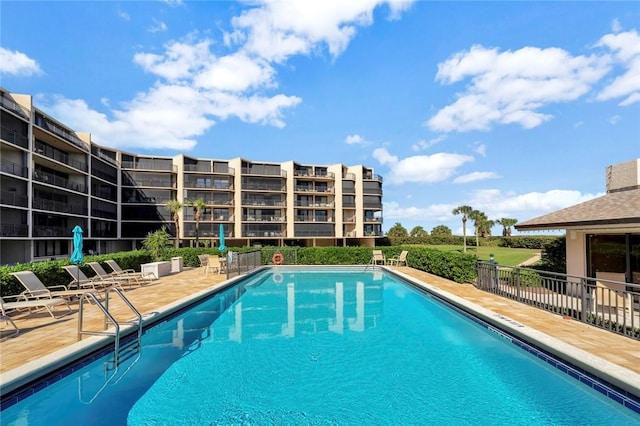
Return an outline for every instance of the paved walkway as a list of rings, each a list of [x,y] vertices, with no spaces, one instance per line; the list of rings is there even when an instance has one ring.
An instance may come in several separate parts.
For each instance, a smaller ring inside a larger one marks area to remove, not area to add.
[[[398,267],[399,271],[432,286],[457,296],[510,319],[530,327],[619,366],[640,374],[640,342],[544,311],[479,290],[470,284],[459,284],[421,271],[406,267]],[[21,334],[0,343],[0,374],[8,371],[73,344],[77,339],[77,304],[73,304],[71,313],[55,321],[47,313],[37,313],[30,316],[20,315],[14,319],[21,329]],[[210,274],[206,277],[200,269],[190,269],[174,275],[164,277],[147,286],[126,291],[126,295],[141,312],[148,315],[166,305],[177,301],[197,292],[219,285],[224,281],[224,275]],[[85,327],[92,327],[99,330],[102,324],[102,314],[94,307],[90,306],[85,317]],[[119,319],[130,318],[131,314],[123,307],[114,302],[113,309]],[[10,330],[2,321],[0,330],[5,334]]]

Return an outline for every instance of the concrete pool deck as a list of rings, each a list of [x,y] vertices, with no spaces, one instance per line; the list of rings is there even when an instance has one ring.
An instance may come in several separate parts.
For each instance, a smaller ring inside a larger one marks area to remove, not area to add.
[[[479,290],[471,284],[460,284],[408,267],[389,268],[416,281],[432,291],[480,308],[485,317],[503,325],[515,324],[538,341],[549,340],[573,353],[579,358],[582,353],[591,362],[617,377],[621,375],[630,378],[632,385],[640,376],[640,342],[603,330]],[[43,361],[55,356],[54,352],[67,350],[77,342],[78,304],[71,304],[72,312],[56,320],[52,318],[45,312],[18,315],[13,319],[21,330],[19,335],[0,342],[0,385],[26,367],[32,367]],[[211,274],[205,276],[202,270],[196,268],[161,278],[147,286],[134,288],[124,293],[145,317],[154,315],[168,305],[173,304],[192,295],[221,286],[225,280],[225,275]],[[103,317],[96,307],[89,305],[85,311],[85,329],[101,330]],[[112,303],[112,309],[117,319],[131,319],[131,313],[115,299]],[[10,332],[11,328],[2,321],[1,328],[3,336]],[[63,313],[66,308],[58,308],[56,313]],[[86,336],[83,341],[98,338]]]

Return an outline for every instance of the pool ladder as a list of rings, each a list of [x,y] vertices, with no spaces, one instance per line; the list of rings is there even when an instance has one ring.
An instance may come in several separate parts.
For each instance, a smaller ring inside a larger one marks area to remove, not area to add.
[[[139,349],[142,333],[142,317],[140,313],[123,294],[117,287],[110,287],[105,292],[104,305],[94,293],[88,292],[82,295],[79,302],[78,330],[76,339],[80,341],[83,335],[107,335],[114,336],[114,366],[117,370],[119,360],[120,344],[120,325],[125,324],[137,325],[137,340],[136,342]],[[92,302],[104,313],[104,331],[99,331],[86,330],[83,328],[84,310],[84,304],[85,300]],[[119,296],[122,301],[127,305],[137,318],[129,321],[117,321],[109,310],[109,305],[110,295],[114,293]],[[109,323],[113,325],[113,331],[108,330]]]

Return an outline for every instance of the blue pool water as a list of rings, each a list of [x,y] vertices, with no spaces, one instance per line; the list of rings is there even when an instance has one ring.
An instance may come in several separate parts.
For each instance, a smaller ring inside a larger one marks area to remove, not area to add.
[[[390,425],[461,424],[478,425],[619,425],[640,424],[640,416],[523,350],[504,338],[411,286],[383,272],[278,270],[259,274],[144,332],[139,359],[134,352],[111,378],[108,354],[0,412],[3,425],[120,425],[286,425],[293,424]]]

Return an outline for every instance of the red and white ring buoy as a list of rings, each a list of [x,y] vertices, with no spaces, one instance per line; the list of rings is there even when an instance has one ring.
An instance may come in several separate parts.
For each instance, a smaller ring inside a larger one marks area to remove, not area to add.
[[[274,283],[278,284],[283,282],[283,275],[280,273],[275,273],[272,278]]]
[[[277,265],[281,265],[283,262],[284,258],[282,254],[280,253],[275,253],[272,258],[272,260],[273,264]]]

